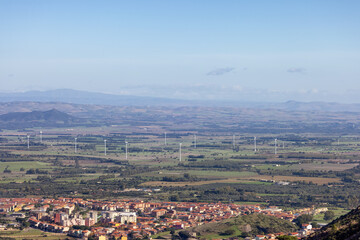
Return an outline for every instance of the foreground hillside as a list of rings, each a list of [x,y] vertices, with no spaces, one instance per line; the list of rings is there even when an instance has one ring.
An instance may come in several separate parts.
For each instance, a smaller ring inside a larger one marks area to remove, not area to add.
[[[244,237],[257,235],[262,234],[280,233],[281,232],[287,233],[296,231],[297,229],[296,225],[286,220],[281,219],[274,217],[261,214],[253,214],[249,215],[244,215],[234,218],[226,220],[220,222],[216,222],[203,225],[193,228],[191,231],[195,232],[202,237],[209,238],[220,238],[233,236],[237,236]]]
[[[351,240],[360,238],[360,206],[347,214],[340,217],[322,228],[308,237],[307,240]]]

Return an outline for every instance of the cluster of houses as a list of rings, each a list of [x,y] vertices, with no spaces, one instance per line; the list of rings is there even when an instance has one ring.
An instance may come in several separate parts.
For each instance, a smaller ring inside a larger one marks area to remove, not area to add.
[[[275,206],[266,208],[256,205],[247,205],[216,203],[170,202],[145,202],[138,200],[103,201],[99,200],[87,200],[79,198],[65,198],[53,199],[31,198],[13,198],[11,199],[0,199],[0,214],[25,214],[29,217],[28,221],[32,227],[41,229],[45,231],[60,233],[65,233],[71,236],[85,239],[91,235],[98,239],[122,239],[120,240],[151,238],[152,235],[172,229],[176,230],[193,227],[211,222],[215,222],[241,215],[256,213],[260,213],[273,216],[291,221],[303,214],[313,214],[315,209],[300,209],[296,211],[285,211]],[[296,233],[286,233],[288,234],[300,237],[308,234],[312,231],[311,226],[307,225],[300,231]],[[256,236],[256,239],[274,239],[275,235],[269,235],[267,236]],[[325,211],[328,209],[321,209]]]

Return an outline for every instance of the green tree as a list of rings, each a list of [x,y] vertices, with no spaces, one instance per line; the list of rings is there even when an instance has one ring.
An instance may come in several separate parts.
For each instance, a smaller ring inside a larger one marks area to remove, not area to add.
[[[170,201],[174,202],[179,201],[179,196],[177,195],[171,195],[169,198]]]
[[[327,220],[331,220],[335,217],[335,213],[332,211],[329,211],[325,212],[324,216],[324,220],[329,221]]]
[[[355,208],[359,205],[359,201],[357,197],[355,196],[349,196],[347,200],[348,207],[349,209],[353,209]]]
[[[186,231],[180,231],[178,234],[181,239],[184,240],[185,240],[191,237],[190,233]]]
[[[232,235],[236,232],[235,231],[234,229],[229,229],[225,230],[225,231],[220,234],[222,235]]]
[[[313,222],[311,223],[313,228],[320,228],[320,226],[317,222]]]
[[[313,216],[309,214],[306,214],[302,215],[295,219],[294,221],[300,228],[302,224],[306,224],[312,221],[313,220]]]

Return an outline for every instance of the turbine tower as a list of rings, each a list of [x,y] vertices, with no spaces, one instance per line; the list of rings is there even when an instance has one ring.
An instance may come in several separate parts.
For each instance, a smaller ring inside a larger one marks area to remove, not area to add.
[[[106,157],[107,153],[106,150],[107,152],[106,145],[107,140],[105,138],[104,143],[104,154]]]
[[[40,143],[42,143],[42,133],[44,132],[40,131]]]
[[[27,148],[28,150],[30,145],[29,141],[30,135],[27,135]]]
[[[74,141],[75,139],[74,146],[74,150],[76,154],[77,152],[77,139],[75,136]]]
[[[275,152],[273,153],[277,154],[277,139],[275,137]]]
[[[235,149],[235,135],[233,135],[233,149]]]
[[[256,139],[256,135],[254,138],[254,152],[258,151],[257,150]]]
[[[165,131],[164,136],[165,145],[167,145],[167,133]]]
[[[125,147],[125,151],[126,161],[128,158],[128,142],[125,142],[126,146]]]
[[[179,143],[179,161],[180,163],[182,159],[181,152],[182,143]]]

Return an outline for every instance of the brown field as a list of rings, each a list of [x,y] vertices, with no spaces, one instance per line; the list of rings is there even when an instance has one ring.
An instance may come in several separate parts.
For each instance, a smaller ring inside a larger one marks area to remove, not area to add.
[[[310,170],[329,171],[343,171],[354,168],[355,167],[359,164],[355,163],[341,164],[329,163],[325,163],[323,164],[304,164],[294,165],[289,168],[291,169],[298,170],[302,169],[306,170]]]
[[[341,182],[340,178],[327,178],[307,177],[285,176],[277,176],[257,175],[257,176],[230,178],[218,180],[201,181],[193,182],[175,182],[155,181],[151,181],[143,183],[142,186],[170,186],[174,187],[189,186],[196,186],[208,184],[221,183],[247,183],[255,181],[259,181],[264,180],[269,181],[273,180],[278,182],[279,181],[284,181],[295,182],[300,181],[311,182],[315,184],[321,185],[326,184],[337,182]]]
[[[229,179],[213,180],[206,181],[188,182],[173,182],[155,181],[151,181],[140,184],[143,186],[170,186],[174,187],[189,186],[197,186],[206,184],[223,183],[247,183],[252,181],[250,180],[234,178],[227,178]]]
[[[312,182],[319,185],[332,183],[335,182],[341,182],[341,179],[339,178],[331,178],[311,177],[307,177],[287,176],[276,176],[260,175],[258,176],[248,177],[245,179],[260,180],[265,180],[284,181],[294,182],[299,181]]]
[[[79,160],[79,164],[81,167],[90,166],[95,166],[99,165],[104,166],[113,166],[116,164],[112,163],[101,163],[100,161],[92,160]],[[61,163],[65,165],[74,165],[75,167],[75,160],[61,160]]]

